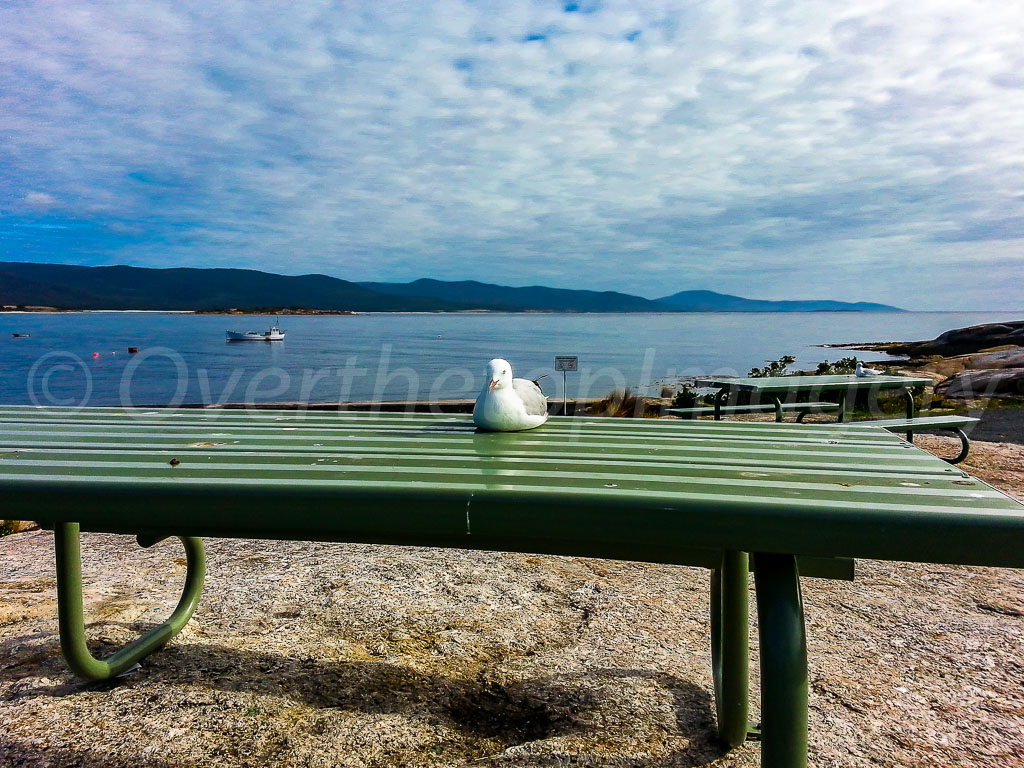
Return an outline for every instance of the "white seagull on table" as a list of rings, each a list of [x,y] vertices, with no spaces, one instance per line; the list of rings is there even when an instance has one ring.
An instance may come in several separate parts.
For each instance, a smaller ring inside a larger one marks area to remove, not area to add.
[[[547,400],[537,381],[514,378],[511,365],[505,359],[493,359],[487,365],[487,383],[478,397],[473,412],[474,423],[481,429],[489,431],[519,431],[534,428],[544,423],[548,419]]]
[[[869,368],[864,367],[862,363],[859,360],[856,365],[855,375],[859,377],[864,377],[877,376],[882,374],[882,371],[877,369]]]

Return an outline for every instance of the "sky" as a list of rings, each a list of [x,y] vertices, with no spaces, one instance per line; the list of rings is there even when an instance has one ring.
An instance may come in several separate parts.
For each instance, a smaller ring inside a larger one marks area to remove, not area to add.
[[[350,280],[475,279],[506,284],[618,290],[654,298],[686,289],[708,289],[755,298],[828,298],[885,302],[911,309],[1024,309],[1024,7],[1005,0],[952,0],[623,2],[617,0],[320,2],[10,0],[0,5],[0,260],[103,265],[241,267],[291,274],[319,272]]]

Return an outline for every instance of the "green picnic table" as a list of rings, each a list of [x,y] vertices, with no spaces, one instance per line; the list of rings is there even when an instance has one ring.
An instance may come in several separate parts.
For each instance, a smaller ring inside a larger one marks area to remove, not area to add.
[[[747,377],[739,378],[715,377],[696,379],[695,387],[719,388],[714,405],[715,420],[720,420],[723,401],[732,393],[745,392],[753,394],[759,401],[765,397],[775,405],[776,421],[781,422],[783,411],[781,397],[787,395],[794,397],[799,394],[810,394],[813,398],[824,392],[838,392],[840,396],[839,421],[844,421],[848,394],[863,390],[876,391],[883,389],[899,389],[903,391],[908,419],[914,419],[914,401],[910,390],[915,386],[933,384],[931,379],[922,377],[834,375],[810,375],[804,376]]]
[[[199,600],[204,578],[203,536],[380,543],[571,555],[701,566],[712,569],[711,654],[719,736],[730,747],[759,735],[764,766],[793,768],[806,765],[808,682],[800,575],[852,579],[852,557],[1024,568],[1024,505],[880,428],[826,425],[580,418],[553,418],[541,428],[524,433],[480,433],[466,416],[292,411],[67,409],[0,406],[0,497],[6,518],[38,520],[55,533],[59,630],[62,650],[73,671],[86,679],[103,679],[123,672],[173,637],[187,623]],[[106,660],[95,659],[87,646],[83,611],[79,530],[132,534],[143,547],[175,535],[186,546],[187,572],[181,600],[167,621]],[[748,723],[748,568],[754,570],[760,639],[761,724]]]

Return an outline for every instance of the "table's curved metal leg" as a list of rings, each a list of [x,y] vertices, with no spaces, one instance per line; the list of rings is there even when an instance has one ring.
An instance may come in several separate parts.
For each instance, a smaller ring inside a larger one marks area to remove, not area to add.
[[[915,415],[915,404],[913,395],[909,388],[903,386],[902,391],[906,407],[906,417],[909,419],[913,419]]]
[[[915,415],[915,407],[913,395],[909,388],[903,386],[902,391],[906,407],[906,417],[909,419],[913,419]],[[905,434],[907,441],[913,443],[914,437],[914,433],[908,430]]]
[[[722,387],[716,394],[714,402],[714,420],[718,421],[721,420],[721,407],[729,392],[728,388]]]
[[[962,428],[954,428],[949,431],[955,432],[960,439],[961,443],[961,449],[958,455],[953,458],[944,458],[943,460],[953,464],[961,463],[968,455],[970,446],[968,437]]]
[[[847,394],[846,390],[839,390],[839,396],[837,420],[838,423],[844,423],[846,416],[846,408]]]
[[[748,610],[748,555],[742,552],[726,551],[720,568],[713,570],[711,580],[711,637],[712,665],[719,738],[730,748],[743,744],[748,735],[748,673],[749,669]]]
[[[802,423],[804,418],[808,415],[809,411],[805,410],[801,410],[803,411],[799,411],[795,421],[798,423]]]
[[[772,396],[772,399],[775,410],[775,418],[776,422],[783,422],[783,412],[781,402],[778,396]]]
[[[758,553],[753,556],[758,614],[761,670],[762,767],[767,768],[805,768],[807,761],[807,747],[808,681],[804,619],[798,572],[795,556]]]
[[[192,615],[199,601],[205,578],[205,553],[201,539],[193,537],[179,537],[185,549],[187,562],[186,578],[181,597],[170,617],[158,626],[104,660],[96,659],[89,650],[86,644],[82,591],[80,540],[79,523],[59,523],[54,526],[56,558],[59,629],[62,652],[71,669],[79,676],[88,680],[101,680],[113,677],[126,671],[147,655],[160,648],[183,628]]]

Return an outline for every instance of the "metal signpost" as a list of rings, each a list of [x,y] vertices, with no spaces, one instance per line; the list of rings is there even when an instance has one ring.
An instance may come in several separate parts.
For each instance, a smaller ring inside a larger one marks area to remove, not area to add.
[[[554,371],[562,371],[563,375],[563,415],[568,415],[567,410],[566,387],[566,372],[571,371],[575,372],[578,371],[578,356],[555,356],[554,361]]]

